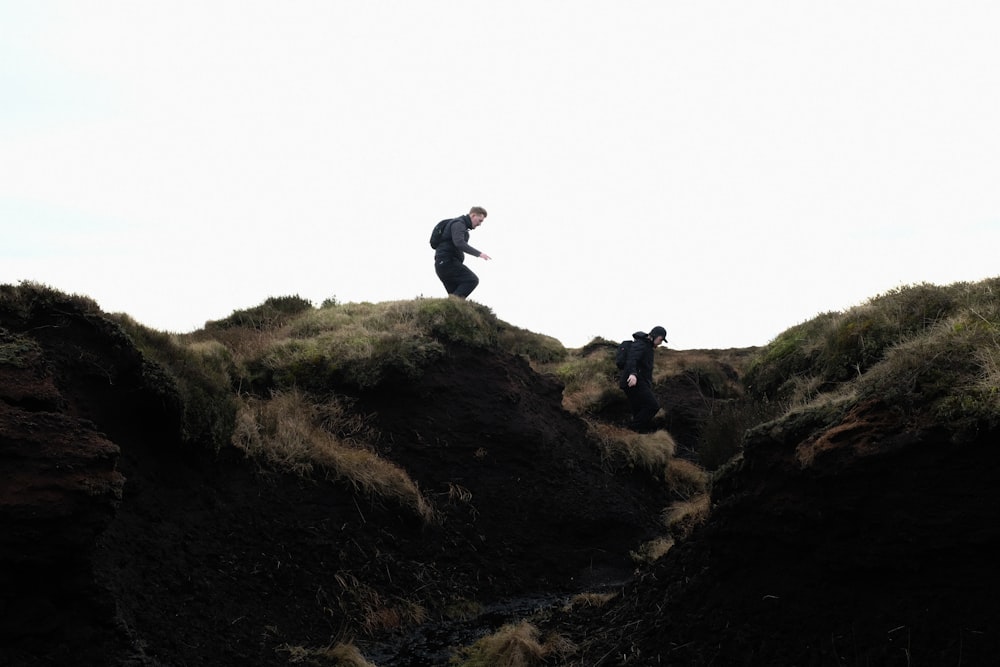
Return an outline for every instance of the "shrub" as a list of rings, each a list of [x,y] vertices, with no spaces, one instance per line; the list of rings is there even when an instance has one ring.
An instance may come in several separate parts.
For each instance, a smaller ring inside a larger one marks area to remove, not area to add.
[[[567,350],[558,340],[552,337],[534,333],[514,326],[507,325],[500,327],[497,338],[497,343],[499,348],[516,355],[520,355],[537,364],[547,364],[563,360],[567,355]]]
[[[422,299],[414,302],[416,309],[416,320],[422,330],[428,334],[443,341],[455,342],[481,348],[495,348],[497,344],[499,328],[498,322],[489,309],[473,302],[449,298],[443,299]]]
[[[748,429],[776,418],[787,410],[788,403],[769,399],[765,396],[759,397],[750,396],[746,398],[713,402],[711,413],[705,420],[699,433],[695,449],[700,463],[708,470],[716,470],[741,451],[743,437]],[[805,389],[797,389],[796,392],[805,392]],[[795,379],[793,385],[800,380]]]
[[[42,348],[37,342],[26,336],[11,333],[0,327],[0,364],[16,368],[27,368],[37,363],[44,355]]]
[[[996,361],[1000,353],[1000,321],[985,319],[980,315],[966,312],[934,327],[923,335],[901,343],[888,352],[884,361],[876,366],[857,383],[857,390],[862,397],[875,397],[909,411],[929,416],[942,425],[947,425],[961,433],[978,431],[980,425],[992,427],[1000,423],[1000,393],[997,389]]]
[[[234,424],[237,406],[232,384],[238,373],[232,355],[226,347],[214,340],[185,344],[179,336],[150,329],[136,322],[128,316],[119,314],[112,316],[127,334],[146,359],[156,365],[147,364],[143,372],[149,383],[162,385],[160,393],[176,391],[180,397],[182,414],[181,437],[186,442],[210,446],[217,450],[229,442]]]
[[[17,286],[6,284],[0,285],[0,317],[9,317],[27,322],[31,321],[36,313],[76,313],[82,315],[104,315],[97,303],[88,297],[74,294],[66,294],[43,284],[31,281],[21,281]]]
[[[812,372],[819,353],[819,337],[839,315],[831,312],[819,315],[814,319],[792,327],[780,334],[759,352],[749,364],[744,379],[744,384],[748,392],[754,395],[766,397],[772,400],[776,398],[787,398],[787,382],[794,377]]]
[[[945,287],[923,284],[901,287],[872,298],[863,304],[841,313],[824,313],[809,321],[788,329],[763,348],[751,363],[745,376],[745,387],[754,395],[774,399],[801,402],[803,397],[794,394],[802,378],[811,377],[819,391],[833,391],[843,384],[857,379],[883,360],[892,347],[912,338],[919,337],[974,304],[995,311],[994,290],[1000,283],[995,280],[973,285],[959,283]]]
[[[313,308],[311,301],[295,296],[270,297],[261,304],[252,308],[234,311],[231,315],[221,320],[206,322],[205,329],[209,331],[217,329],[246,328],[260,330],[279,328],[295,317]]]

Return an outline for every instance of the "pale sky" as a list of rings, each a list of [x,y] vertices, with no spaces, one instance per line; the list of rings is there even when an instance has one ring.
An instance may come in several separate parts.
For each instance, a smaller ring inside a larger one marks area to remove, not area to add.
[[[828,310],[844,310],[899,285],[979,280],[1000,274],[1000,3],[992,1],[554,1],[0,0],[0,284],[31,280],[93,298],[107,312],[124,312],[154,329],[185,333],[271,297],[295,294],[314,301],[372,302],[444,296],[427,241],[433,223],[483,205],[490,215],[469,241],[494,259],[466,258],[482,281],[472,297],[504,320],[579,348],[597,335],[615,340],[662,323],[674,349],[762,346],[786,329]]]

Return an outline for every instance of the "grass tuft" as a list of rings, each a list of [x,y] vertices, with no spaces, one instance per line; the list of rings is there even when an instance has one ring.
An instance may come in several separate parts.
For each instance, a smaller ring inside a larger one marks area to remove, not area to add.
[[[913,416],[954,430],[957,441],[1000,423],[1000,391],[996,390],[1000,355],[1000,277],[975,283],[957,283],[946,286],[923,284],[897,288],[842,313],[827,313],[787,330],[759,352],[744,376],[749,394],[760,400],[775,400],[791,407],[783,418],[801,420],[803,412],[827,410],[831,402],[841,403],[875,399],[889,403]]]
[[[605,593],[588,592],[577,594],[571,597],[563,607],[564,613],[583,608],[600,608],[604,606],[613,599],[617,597],[618,593]]]
[[[370,434],[361,416],[353,412],[340,400],[332,398],[321,404],[314,403],[303,391],[275,392],[269,400],[245,398],[237,416],[232,442],[249,457],[273,467],[285,470],[307,478],[321,472],[325,476],[347,481],[356,489],[382,498],[395,500],[428,523],[433,517],[432,507],[406,472],[360,444]]]
[[[672,535],[680,539],[687,537],[695,527],[705,523],[710,513],[711,504],[709,492],[705,492],[686,500],[673,503],[663,511],[663,521]]]
[[[638,433],[612,425],[590,420],[588,424],[590,432],[603,449],[605,457],[612,460],[617,458],[624,459],[629,465],[645,469],[658,477],[664,475],[667,466],[676,451],[676,444],[672,436],[666,431],[658,431],[646,434]]]
[[[674,540],[668,537],[660,537],[647,542],[641,545],[637,551],[630,551],[630,557],[637,565],[653,563],[666,554],[674,545]]]
[[[551,635],[542,642],[538,628],[525,620],[517,624],[506,624],[495,633],[479,640],[471,646],[460,649],[449,663],[455,667],[534,667],[546,664],[549,656],[566,656],[576,650],[576,646],[561,636]]]
[[[283,645],[277,648],[276,651],[287,655],[287,662],[294,664],[304,663],[332,667],[378,667],[374,664],[366,660],[357,647],[353,644],[339,642],[334,645],[322,648],[312,649],[301,646]]]

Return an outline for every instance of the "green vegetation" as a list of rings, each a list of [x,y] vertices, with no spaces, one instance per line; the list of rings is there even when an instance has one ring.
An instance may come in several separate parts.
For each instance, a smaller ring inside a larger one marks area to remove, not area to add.
[[[826,313],[786,331],[765,347],[749,366],[745,379],[748,393],[758,405],[772,401],[800,411],[830,411],[833,405],[845,406],[868,400],[879,400],[962,434],[997,425],[1000,414],[998,363],[1000,359],[1000,277],[976,283],[956,283],[945,287],[923,284],[893,289],[843,313]]]
[[[563,406],[571,412],[581,415],[588,415],[597,413],[611,402],[620,398],[621,393],[617,385],[618,370],[614,363],[614,356],[617,343],[600,338],[596,338],[583,348],[580,354],[565,357],[557,362],[546,364],[545,370],[555,375],[564,385]]]
[[[42,350],[38,343],[29,337],[11,333],[0,327],[0,365],[5,365],[17,368],[25,368],[30,366],[33,360],[42,357]]]
[[[127,315],[118,314],[110,316],[132,340],[144,357],[144,374],[149,385],[168,402],[176,401],[180,405],[182,437],[186,443],[213,447],[216,451],[229,442],[235,422],[237,403],[231,384],[238,373],[232,353],[223,345],[215,341],[187,343],[178,335],[152,330],[139,324]]]
[[[459,345],[490,352],[520,355],[533,363],[552,363],[568,354],[557,340],[503,323],[484,305],[453,299],[427,299],[382,303],[341,303],[328,298],[319,309],[298,295],[269,298],[259,306],[233,312],[229,317],[207,323],[204,329],[191,334],[175,334],[149,329],[123,314],[104,314],[93,300],[29,282],[0,286],[0,315],[5,323],[20,323],[19,329],[62,327],[72,320],[90,321],[124,349],[134,347],[141,356],[143,389],[179,418],[180,437],[185,442],[217,449],[232,443],[264,467],[287,470],[305,477],[326,477],[341,480],[362,493],[404,505],[426,522],[432,519],[431,507],[405,471],[378,456],[371,444],[379,437],[335,390],[366,390],[390,381],[417,379],[445,353],[445,345]],[[42,363],[44,348],[30,335],[0,327],[0,364],[21,368]]]
[[[318,473],[347,479],[351,466],[327,453],[312,462],[308,453],[327,449],[293,446],[264,417],[269,405],[293,398],[301,408],[289,412],[303,422],[301,442],[322,442],[318,429],[356,455],[373,449],[366,445],[378,436],[345,419],[330,419],[332,413],[348,414],[350,408],[336,391],[367,390],[391,381],[414,381],[443,356],[448,345],[522,356],[541,373],[553,375],[564,384],[563,407],[585,418],[608,455],[662,477],[674,457],[673,446],[600,427],[596,415],[622,401],[613,360],[615,342],[597,338],[580,351],[567,351],[557,340],[504,323],[482,304],[454,299],[422,299],[382,303],[340,303],[330,298],[319,308],[298,296],[273,297],[256,307],[239,310],[193,334],[178,335],[150,330],[125,315],[105,315],[90,298],[64,294],[33,282],[0,286],[0,315],[35,326],[60,326],[60,318],[78,317],[99,323],[106,332],[132,342],[143,355],[146,383],[168,403],[180,406],[183,439],[218,449],[232,440],[263,465],[281,466],[308,475]],[[701,466],[714,471],[738,453],[743,433],[784,415],[801,423],[832,419],[857,401],[876,398],[968,433],[996,424],[1000,413],[1000,278],[941,287],[925,284],[896,288],[847,311],[823,313],[782,333],[751,356],[733,351],[659,352],[656,383],[683,381],[697,387],[708,409],[698,429],[697,449]],[[33,337],[0,329],[0,363],[18,367],[42,353]],[[350,483],[371,493],[411,498],[419,515],[427,515],[415,491],[401,492],[397,483],[353,478]],[[692,497],[698,495],[700,482],[686,483]]]
[[[68,295],[41,284],[29,281],[23,281],[16,286],[8,284],[0,285],[0,319],[15,318],[29,322],[37,314],[42,313],[94,315],[103,315],[97,303],[88,297],[77,295]]]
[[[314,308],[311,302],[298,296],[289,296],[268,298],[263,304],[252,308],[234,311],[230,316],[221,320],[206,322],[205,329],[209,331],[220,329],[245,328],[262,330],[278,328],[297,316]]]
[[[553,339],[513,327],[497,319],[487,307],[453,299],[419,299],[378,304],[332,304],[319,309],[304,311],[279,330],[258,328],[256,337],[245,328],[218,336],[216,332],[207,330],[199,335],[212,335],[230,345],[243,359],[246,386],[256,391],[271,387],[282,389],[296,387],[315,392],[322,392],[332,385],[344,385],[362,389],[374,387],[389,379],[418,379],[427,367],[442,356],[447,343],[521,355],[529,359],[551,360],[566,354],[565,349]]]

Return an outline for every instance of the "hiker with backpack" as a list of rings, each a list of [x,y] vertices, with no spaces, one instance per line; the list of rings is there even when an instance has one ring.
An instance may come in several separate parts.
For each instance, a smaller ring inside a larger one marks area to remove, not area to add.
[[[474,205],[468,213],[453,219],[440,221],[434,228],[431,238],[431,247],[435,249],[435,271],[449,295],[465,299],[476,288],[479,282],[478,276],[464,265],[464,255],[468,254],[490,261],[490,256],[474,248],[468,243],[470,230],[475,229],[482,224],[487,215],[486,209]]]
[[[666,329],[661,326],[655,326],[647,333],[640,331],[634,333],[632,341],[624,341],[619,347],[616,363],[621,370],[619,378],[619,385],[628,398],[632,413],[631,430],[638,432],[649,432],[652,420],[659,409],[659,404],[652,390],[654,350],[666,341]]]

